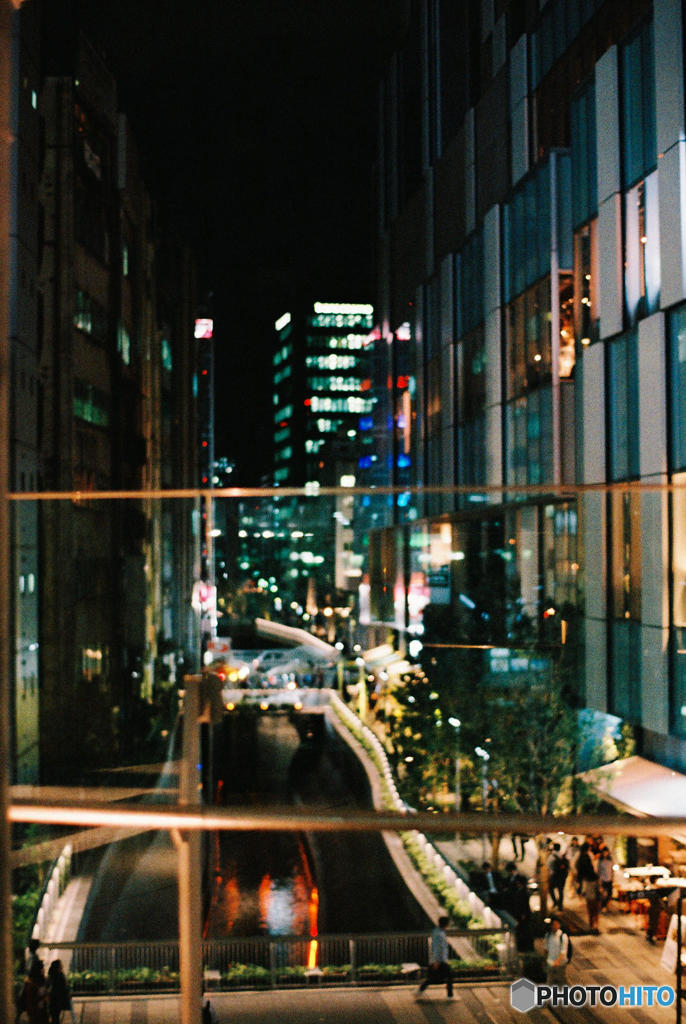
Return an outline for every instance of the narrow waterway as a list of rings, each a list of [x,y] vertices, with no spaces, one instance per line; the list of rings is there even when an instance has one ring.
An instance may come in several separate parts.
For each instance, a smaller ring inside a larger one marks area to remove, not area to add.
[[[207,856],[208,895],[205,934],[207,938],[287,934],[307,937],[315,933],[357,933],[425,930],[431,923],[405,885],[380,835],[350,832],[305,834],[295,829],[281,833],[222,832],[208,837]],[[324,808],[338,812],[371,806],[368,783],[363,769],[346,744],[320,718],[311,720],[320,728],[309,729],[300,719],[298,728],[285,716],[238,716],[228,717],[214,737],[214,785],[218,800],[227,806],[291,805]],[[175,939],[178,935],[176,854],[168,834],[162,831],[112,845],[101,863],[79,935],[81,941],[149,941]]]
[[[212,837],[212,893],[205,929],[207,938],[219,938],[231,935],[309,935],[311,928],[311,906],[316,898],[316,886],[304,837],[296,832],[220,832]],[[217,800],[227,806],[286,804],[291,803],[290,770],[300,744],[299,734],[284,716],[238,717],[226,717],[223,728],[215,738],[214,756]]]
[[[415,930],[429,927],[429,920],[405,886],[380,835],[342,832],[304,835],[295,831],[286,833],[224,833],[216,839],[215,890],[207,925],[207,936],[270,934],[310,935],[313,928],[330,933]],[[344,742],[319,718],[313,731],[301,725],[302,743],[294,725],[286,717],[263,717],[253,721],[227,720],[222,749],[216,758],[219,790],[226,805],[251,801],[262,806],[271,802],[340,810],[371,806],[368,783],[364,770]]]

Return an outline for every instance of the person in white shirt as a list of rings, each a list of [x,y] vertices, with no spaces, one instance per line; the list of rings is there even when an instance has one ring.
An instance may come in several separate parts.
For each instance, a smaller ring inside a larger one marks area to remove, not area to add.
[[[562,929],[560,918],[553,916],[551,920],[550,929],[545,937],[546,959],[546,979],[549,984],[562,985],[566,984],[566,970],[568,959],[568,952],[569,940],[567,934]]]
[[[449,922],[449,917],[444,915],[439,918],[437,926],[433,929],[431,937],[431,960],[428,971],[427,976],[417,990],[415,997],[419,998],[431,983],[445,981],[448,999],[453,999],[453,985],[450,967],[448,962],[450,955],[450,949],[445,930]]]

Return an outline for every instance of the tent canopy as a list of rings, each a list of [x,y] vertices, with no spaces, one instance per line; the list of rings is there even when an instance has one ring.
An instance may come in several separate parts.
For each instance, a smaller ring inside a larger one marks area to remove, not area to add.
[[[670,817],[686,806],[686,775],[642,757],[635,755],[585,772],[581,777],[609,802],[619,808],[639,817],[653,816],[658,817]],[[684,836],[674,836],[681,842],[686,841]]]

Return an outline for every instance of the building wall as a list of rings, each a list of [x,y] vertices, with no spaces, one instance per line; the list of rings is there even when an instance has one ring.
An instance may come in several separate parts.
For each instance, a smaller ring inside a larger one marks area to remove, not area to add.
[[[12,274],[11,279],[10,342],[11,360],[10,489],[16,492],[35,491],[40,485],[40,466],[38,446],[38,409],[40,384],[38,338],[38,180],[40,141],[39,93],[40,89],[40,27],[35,6],[29,5],[13,14],[13,68],[12,127],[14,135],[12,178],[13,209],[11,223]],[[12,775],[17,783],[33,783],[39,779],[39,590],[38,514],[35,502],[21,502],[13,506],[12,553],[14,658],[12,663],[13,697],[10,719],[12,724],[14,753]]]
[[[116,84],[104,62],[74,24],[60,21],[60,33],[50,33],[52,8],[36,2],[21,8],[21,27],[15,42],[17,64],[13,239],[15,271],[12,326],[13,394],[11,438],[14,489],[64,492],[159,487],[162,482],[164,414],[174,417],[175,486],[197,485],[193,380],[193,276],[188,254],[172,241],[173,260],[165,261],[131,135],[118,109]],[[16,585],[13,608],[16,647],[13,774],[21,781],[68,779],[89,769],[131,758],[149,706],[159,695],[162,653],[188,660],[195,652],[189,605],[197,540],[192,537],[192,508],[180,503],[168,515],[159,502],[126,501],[100,502],[79,498],[17,503],[13,554]],[[171,372],[172,358],[160,342],[163,331],[176,347],[178,383],[174,409],[163,408],[163,374]],[[158,278],[174,299],[173,330],[163,329],[158,310]],[[32,33],[38,33],[45,18],[40,66]],[[165,558],[176,566],[173,578],[163,582]]]
[[[509,558],[504,578],[527,613],[528,642],[562,638],[577,646],[577,684],[589,707],[621,716],[635,726],[643,753],[686,767],[686,670],[683,663],[683,498],[660,488],[683,480],[686,456],[686,330],[684,90],[682,8],[675,0],[612,2],[466,5],[464,30],[458,41],[441,38],[449,25],[441,4],[427,0],[414,6],[417,23],[432,26],[418,54],[411,30],[384,81],[381,108],[379,320],[395,347],[401,322],[411,320],[417,405],[410,449],[419,484],[493,488],[477,498],[490,506],[489,517],[504,513]],[[414,513],[429,531],[436,515],[466,522],[470,495],[418,498]],[[396,142],[412,110],[422,116],[414,153]],[[571,503],[556,490],[565,483],[591,487]],[[512,617],[505,614],[499,644],[516,643]],[[506,485],[541,489],[537,499],[505,492]],[[446,563],[454,613],[460,576]],[[427,555],[435,579],[444,557],[435,545]],[[469,89],[458,88],[457,64],[468,70]],[[396,467],[390,466],[385,483],[398,483]],[[412,83],[423,83],[416,96],[407,94]],[[427,572],[423,586],[432,604]]]

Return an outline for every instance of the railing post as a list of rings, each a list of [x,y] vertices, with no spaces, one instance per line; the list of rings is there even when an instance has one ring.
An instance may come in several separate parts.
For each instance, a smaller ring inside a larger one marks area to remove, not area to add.
[[[269,946],[269,958],[271,982],[271,987],[276,988],[277,975],[276,972],[276,957],[275,955],[276,945],[274,941],[270,941]]]
[[[190,828],[185,833],[180,830],[173,830],[172,835],[178,854],[179,910],[180,1006],[180,1024],[196,1024],[200,1020],[203,987],[201,942],[201,863],[200,834]],[[185,688],[182,755],[182,765],[180,775],[180,802],[187,807],[199,804],[199,755],[200,675],[184,677]]]
[[[111,946],[109,956],[110,991],[116,994],[116,972],[115,968],[116,956],[116,951],[114,946]]]
[[[350,983],[354,985],[356,978],[356,944],[354,938],[349,939],[350,961],[351,965],[350,976]]]

